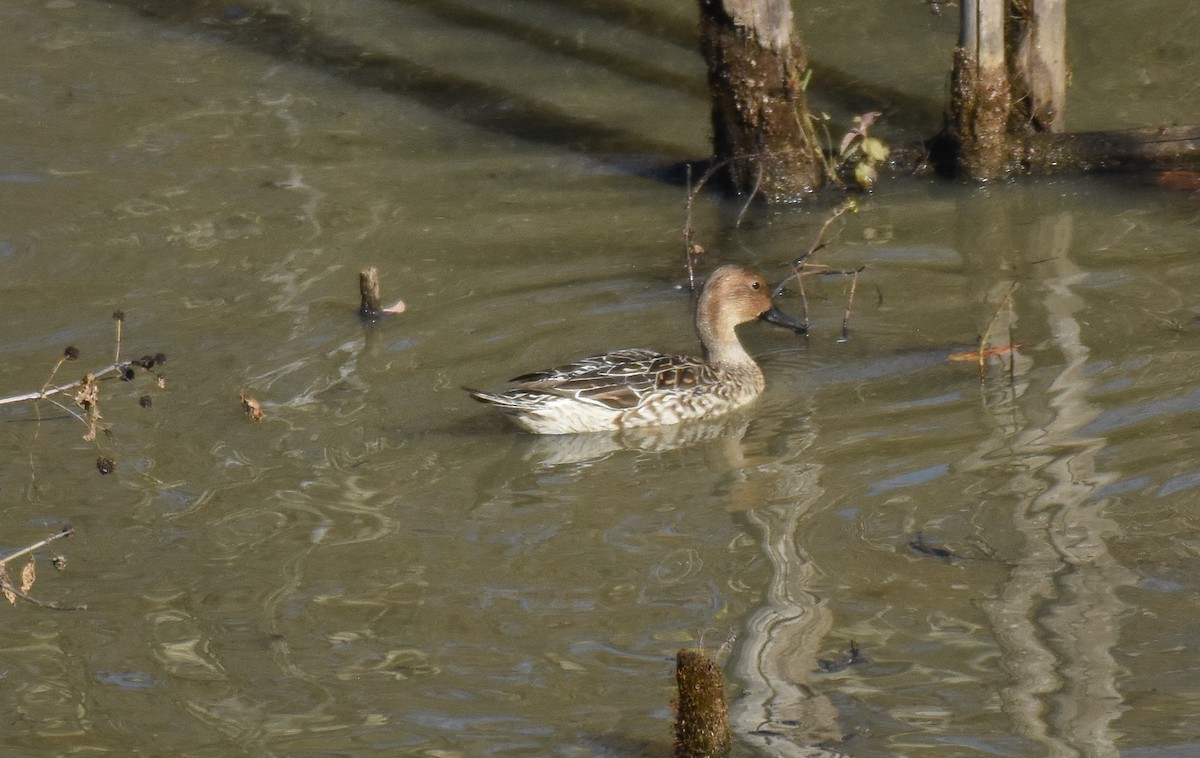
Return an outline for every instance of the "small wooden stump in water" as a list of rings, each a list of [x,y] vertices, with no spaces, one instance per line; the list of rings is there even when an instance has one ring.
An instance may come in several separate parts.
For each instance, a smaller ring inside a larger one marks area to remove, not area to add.
[[[381,288],[378,269],[374,267],[368,267],[360,272],[360,293],[361,297],[359,315],[363,320],[372,321],[377,320],[382,316],[403,313],[406,306],[402,300],[389,307],[384,308],[381,303]]]
[[[675,719],[675,757],[680,758],[708,758],[727,755],[731,747],[731,733],[728,721],[728,710],[725,697],[723,676],[720,667],[708,654],[701,650],[680,649],[677,654],[676,666],[677,696]]]

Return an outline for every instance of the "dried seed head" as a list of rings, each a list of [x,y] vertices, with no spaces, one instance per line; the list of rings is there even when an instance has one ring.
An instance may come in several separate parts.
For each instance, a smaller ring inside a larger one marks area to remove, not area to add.
[[[123,366],[120,372],[122,379],[129,382],[133,381],[135,377],[135,373],[131,366]]]
[[[107,475],[115,471],[116,465],[116,461],[110,457],[101,456],[97,458],[96,464],[97,468],[101,475]]]
[[[67,558],[60,554],[52,557],[51,562],[54,568],[60,572],[65,570],[67,566]]]
[[[78,359],[80,355],[79,350],[73,346],[68,346],[64,351],[64,356],[67,360],[72,361]]]
[[[118,309],[113,312],[112,316],[115,321],[121,322],[125,319],[125,314],[123,310]]]
[[[142,395],[139,399],[139,405],[144,408],[150,408],[153,403],[153,398],[149,395]]]

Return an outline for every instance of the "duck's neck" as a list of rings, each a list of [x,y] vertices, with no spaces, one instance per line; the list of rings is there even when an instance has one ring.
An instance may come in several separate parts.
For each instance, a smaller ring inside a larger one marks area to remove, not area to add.
[[[735,325],[727,320],[715,319],[709,310],[714,305],[702,298],[697,309],[696,328],[703,350],[704,359],[712,365],[728,370],[757,370],[757,365],[741,344],[735,331]]]

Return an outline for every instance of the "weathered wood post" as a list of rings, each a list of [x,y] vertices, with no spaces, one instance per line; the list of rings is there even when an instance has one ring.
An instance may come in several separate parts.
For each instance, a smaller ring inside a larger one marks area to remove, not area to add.
[[[960,39],[954,55],[951,102],[953,115],[952,134],[956,147],[956,172],[968,178],[986,180],[1001,178],[1007,175],[1009,168],[1008,124],[1011,107],[1011,92],[1006,64],[1005,41],[1006,0],[961,0]]]
[[[1033,0],[1027,7],[1028,15],[1010,14],[1014,24],[1013,37],[1015,44],[1011,74],[1014,90],[1014,119],[1019,118],[1028,125],[1027,129],[1037,132],[1062,132],[1065,128],[1066,92],[1068,75],[1066,59],[1066,0]],[[1009,123],[1013,131],[1018,131],[1018,124]]]
[[[731,187],[739,193],[757,193],[772,201],[793,200],[812,194],[824,181],[824,163],[808,112],[805,88],[806,54],[793,29],[793,15],[790,0],[699,0],[701,23],[701,46],[707,65],[712,104],[712,119],[715,160],[726,164]]]

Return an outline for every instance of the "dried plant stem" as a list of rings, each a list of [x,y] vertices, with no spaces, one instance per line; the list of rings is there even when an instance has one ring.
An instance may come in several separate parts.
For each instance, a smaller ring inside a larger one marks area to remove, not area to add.
[[[684,239],[685,265],[688,273],[689,291],[695,292],[696,286],[694,259],[697,255],[694,240],[694,231],[692,223],[693,204],[695,195],[692,190],[692,167],[690,163],[686,165],[686,190],[684,228]]]
[[[122,337],[122,329],[124,317],[124,312],[119,310],[113,313],[113,317],[115,322],[115,347],[113,363],[115,365],[120,364],[120,357]]]
[[[849,322],[855,296],[859,273],[860,269],[852,272],[851,284],[843,319],[842,326],[842,335],[840,341],[845,342],[849,340]]]
[[[764,170],[763,163],[758,162],[755,182],[738,214],[735,222],[735,226],[740,228],[742,220],[749,209],[755,197],[759,194],[764,174]]]
[[[72,536],[75,532],[74,528],[68,525],[64,527],[62,531],[52,535],[47,538],[2,558],[0,558],[0,567],[6,566],[10,562],[18,558],[29,554],[59,539]]]
[[[979,341],[978,352],[978,365],[981,381],[986,378],[987,349],[994,329],[1002,314],[1006,312],[1011,313],[1013,308],[1013,295],[1017,286],[1017,282],[1013,282],[1009,288]],[[1009,344],[1012,344],[1011,335],[1011,319],[1010,321],[1010,337]]]
[[[88,382],[86,377],[70,384],[50,386],[50,379],[42,390],[8,397],[0,398],[0,406],[33,400],[43,399],[58,394],[73,391]],[[118,363],[114,363],[97,372],[93,372],[89,375],[96,380],[106,377],[110,373],[116,372],[123,367]]]
[[[53,610],[72,611],[87,610],[88,606],[86,604],[74,605],[62,605],[37,599],[23,592],[18,588],[13,586],[6,580],[0,579],[6,591],[11,593],[15,596],[36,606]]]

